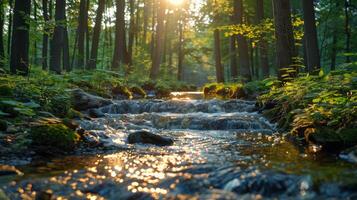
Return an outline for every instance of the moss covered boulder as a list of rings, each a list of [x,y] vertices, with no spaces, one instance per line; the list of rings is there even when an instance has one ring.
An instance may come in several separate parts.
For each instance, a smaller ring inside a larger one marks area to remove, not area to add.
[[[44,147],[44,149],[49,149],[57,153],[68,152],[74,150],[80,138],[78,134],[63,124],[44,124],[31,127],[29,136],[32,140],[32,145],[35,147]]]
[[[145,91],[140,87],[134,86],[135,87],[131,87],[130,90],[132,94],[134,99],[137,99],[146,98],[147,95]]]
[[[116,86],[112,88],[112,94],[114,98],[119,99],[130,99],[132,98],[132,94],[130,90],[127,87],[119,85],[120,86]]]

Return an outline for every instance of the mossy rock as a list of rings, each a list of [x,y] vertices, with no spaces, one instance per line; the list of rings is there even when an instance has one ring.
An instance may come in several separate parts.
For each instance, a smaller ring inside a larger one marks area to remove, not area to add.
[[[169,88],[162,86],[157,86],[155,90],[156,92],[156,96],[159,98],[165,98],[170,97],[171,91]]]
[[[65,117],[65,118],[72,119],[82,119],[84,116],[81,112],[77,111],[72,108],[70,109],[69,109],[66,116]]]
[[[116,86],[112,88],[112,94],[115,96],[121,96],[128,99],[132,98],[132,94],[128,88],[124,86],[118,85],[120,86]]]
[[[216,95],[217,87],[217,85],[213,84],[211,85],[206,86],[203,88],[204,96],[207,97],[211,97]]]
[[[245,98],[247,97],[247,93],[244,89],[243,87],[239,86],[236,87],[232,89],[233,91],[233,95],[232,93],[231,98],[236,98],[240,99]]]
[[[131,87],[130,90],[134,98],[146,98],[147,95],[145,91],[140,87],[134,86],[135,87]]]
[[[145,90],[147,91],[151,91],[155,90],[156,86],[156,84],[152,81],[148,81],[144,83],[144,85],[143,83],[141,87]]]
[[[79,140],[79,135],[74,131],[69,128],[63,124],[42,124],[44,125],[40,125],[32,127],[29,133],[30,137],[32,140],[32,145],[37,146],[43,146],[49,149],[54,149],[57,151],[61,151],[68,152],[74,150]]]
[[[231,88],[229,87],[224,87],[217,89],[216,94],[216,95],[222,98],[226,99],[230,98],[233,94],[233,92]]]

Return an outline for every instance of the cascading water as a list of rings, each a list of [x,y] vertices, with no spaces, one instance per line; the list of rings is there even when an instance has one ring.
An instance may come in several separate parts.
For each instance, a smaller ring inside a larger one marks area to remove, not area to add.
[[[88,140],[94,140],[106,147],[103,151],[96,150],[88,155],[70,156],[43,163],[23,167],[24,176],[13,182],[5,184],[4,190],[9,197],[15,199],[30,199],[42,193],[50,192],[53,198],[82,199],[245,199],[314,199],[337,198],[357,198],[357,193],[353,185],[342,184],[349,181],[356,184],[357,173],[353,165],[328,156],[321,159],[303,152],[284,140],[280,133],[276,133],[275,127],[255,111],[255,102],[238,100],[139,100],[137,101],[118,101],[111,105],[97,109],[105,117],[80,122],[82,128],[88,131]],[[130,145],[127,141],[128,134],[140,130],[144,130],[175,139],[174,145],[166,147],[140,144]]]

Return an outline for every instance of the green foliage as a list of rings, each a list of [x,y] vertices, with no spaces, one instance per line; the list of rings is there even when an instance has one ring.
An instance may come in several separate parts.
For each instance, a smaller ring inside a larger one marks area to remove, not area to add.
[[[312,128],[324,127],[333,130],[336,134],[340,134],[345,128],[356,128],[357,110],[357,96],[356,92],[357,80],[357,71],[340,70],[342,71],[334,71],[328,74],[321,72],[317,75],[309,75],[303,74],[299,77],[289,82],[287,82],[282,86],[272,86],[270,91],[264,95],[260,96],[258,100],[263,107],[271,104],[275,104],[273,119],[279,122],[280,128],[290,128],[285,124],[291,124],[292,133],[301,137],[307,137],[306,129]],[[271,113],[267,110],[265,114]],[[290,115],[292,117],[286,117]]]
[[[79,140],[79,135],[75,133],[75,132],[64,125],[62,124],[43,124],[43,125],[32,127],[30,131],[29,135],[32,140],[32,145],[38,146],[45,146],[49,148],[54,148],[63,151],[70,151],[74,149],[76,145],[76,144]]]

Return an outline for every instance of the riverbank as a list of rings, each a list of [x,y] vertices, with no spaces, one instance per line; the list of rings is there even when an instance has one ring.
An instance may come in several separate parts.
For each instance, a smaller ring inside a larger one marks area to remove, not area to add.
[[[231,98],[256,98],[258,106],[263,115],[278,125],[278,128],[283,132],[289,132],[289,137],[296,142],[300,143],[309,147],[315,152],[320,150],[336,152],[352,147],[357,144],[357,73],[355,69],[351,68],[325,74],[321,71],[319,75],[300,74],[296,79],[283,84],[274,78],[253,82],[246,84],[210,84],[204,87],[204,92],[207,97],[217,96],[224,99]]]
[[[120,78],[117,74],[104,71],[82,72],[76,72],[63,75],[55,75],[34,69],[29,77],[15,76],[4,73],[0,74],[0,162],[6,164],[19,165],[30,162],[32,157],[39,156],[49,156],[67,154],[80,147],[85,147],[93,144],[83,144],[83,132],[78,131],[78,120],[91,118],[100,115],[95,109],[105,105],[111,104],[111,100],[158,98],[169,98],[171,91],[179,91],[196,90],[196,88],[179,82],[157,82],[142,80],[134,84]]]

